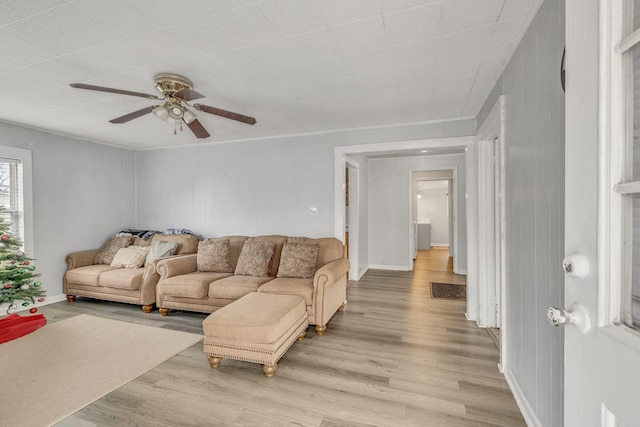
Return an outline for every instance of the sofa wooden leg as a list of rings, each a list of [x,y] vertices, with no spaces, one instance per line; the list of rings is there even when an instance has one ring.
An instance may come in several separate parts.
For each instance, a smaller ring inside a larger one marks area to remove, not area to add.
[[[343,303],[338,309],[339,312],[343,312],[345,307],[345,303]]]
[[[162,316],[167,316],[169,312],[169,309],[167,308],[159,308],[159,310]]]
[[[68,302],[74,302],[76,300],[76,296],[74,295],[66,295],[66,298]]]
[[[209,362],[211,368],[214,369],[219,367],[222,359],[222,357],[213,356],[209,356],[208,358]]]
[[[315,325],[315,330],[318,336],[319,335],[324,335],[327,329],[327,326],[325,325]]]
[[[305,330],[298,336],[297,341],[303,341],[307,334],[307,330]]]
[[[153,304],[149,304],[151,305],[143,305],[142,308],[143,312],[146,313],[151,313],[153,308]]]
[[[277,370],[277,364],[270,365],[268,364],[264,364],[262,369],[265,376],[265,377],[270,378],[274,376]]]

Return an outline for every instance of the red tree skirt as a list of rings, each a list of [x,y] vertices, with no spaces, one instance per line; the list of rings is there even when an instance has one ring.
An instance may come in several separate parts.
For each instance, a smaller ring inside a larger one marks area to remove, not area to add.
[[[4,318],[0,319],[0,344],[20,337],[28,334],[45,325],[46,323],[46,319],[43,314],[39,314],[30,316],[22,317],[15,313],[9,315]]]

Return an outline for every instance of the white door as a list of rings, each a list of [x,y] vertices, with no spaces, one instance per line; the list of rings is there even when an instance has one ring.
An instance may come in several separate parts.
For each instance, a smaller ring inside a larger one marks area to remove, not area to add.
[[[640,164],[640,153],[633,151],[633,57],[640,58],[640,47],[624,48],[624,42],[638,25],[633,25],[633,0],[604,0],[598,1],[566,0],[566,67],[565,234],[565,255],[570,256],[563,264],[566,274],[564,307],[570,314],[564,330],[565,354],[564,391],[565,427],[586,426],[631,427],[640,425],[640,333],[633,325],[632,300],[632,284],[640,263],[640,252],[633,254],[633,245],[640,247],[640,215],[633,216],[634,196],[640,192],[640,170],[633,172],[633,158]],[[562,313],[556,312],[554,320],[563,322]],[[636,58],[636,70],[640,62]],[[636,71],[636,82],[640,73]]]

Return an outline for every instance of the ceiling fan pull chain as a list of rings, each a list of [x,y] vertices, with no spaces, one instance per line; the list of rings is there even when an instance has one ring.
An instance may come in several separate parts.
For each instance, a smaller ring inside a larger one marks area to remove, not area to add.
[[[177,124],[174,120],[174,135],[177,135]]]

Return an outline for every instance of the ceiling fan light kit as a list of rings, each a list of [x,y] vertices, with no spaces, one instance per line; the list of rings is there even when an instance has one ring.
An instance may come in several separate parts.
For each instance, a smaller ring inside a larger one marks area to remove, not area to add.
[[[193,90],[193,83],[186,77],[170,73],[159,73],[154,78],[154,87],[164,96],[162,98],[149,94],[80,83],[71,83],[70,87],[133,96],[165,101],[163,104],[150,106],[111,120],[111,123],[121,124],[142,116],[151,113],[163,121],[167,121],[170,117],[182,131],[182,121],[186,124],[197,138],[206,138],[211,136],[198,120],[196,115],[187,107],[191,107],[196,110],[252,125],[256,123],[255,118],[210,106],[199,104],[188,105],[188,101],[203,98],[203,95]]]

